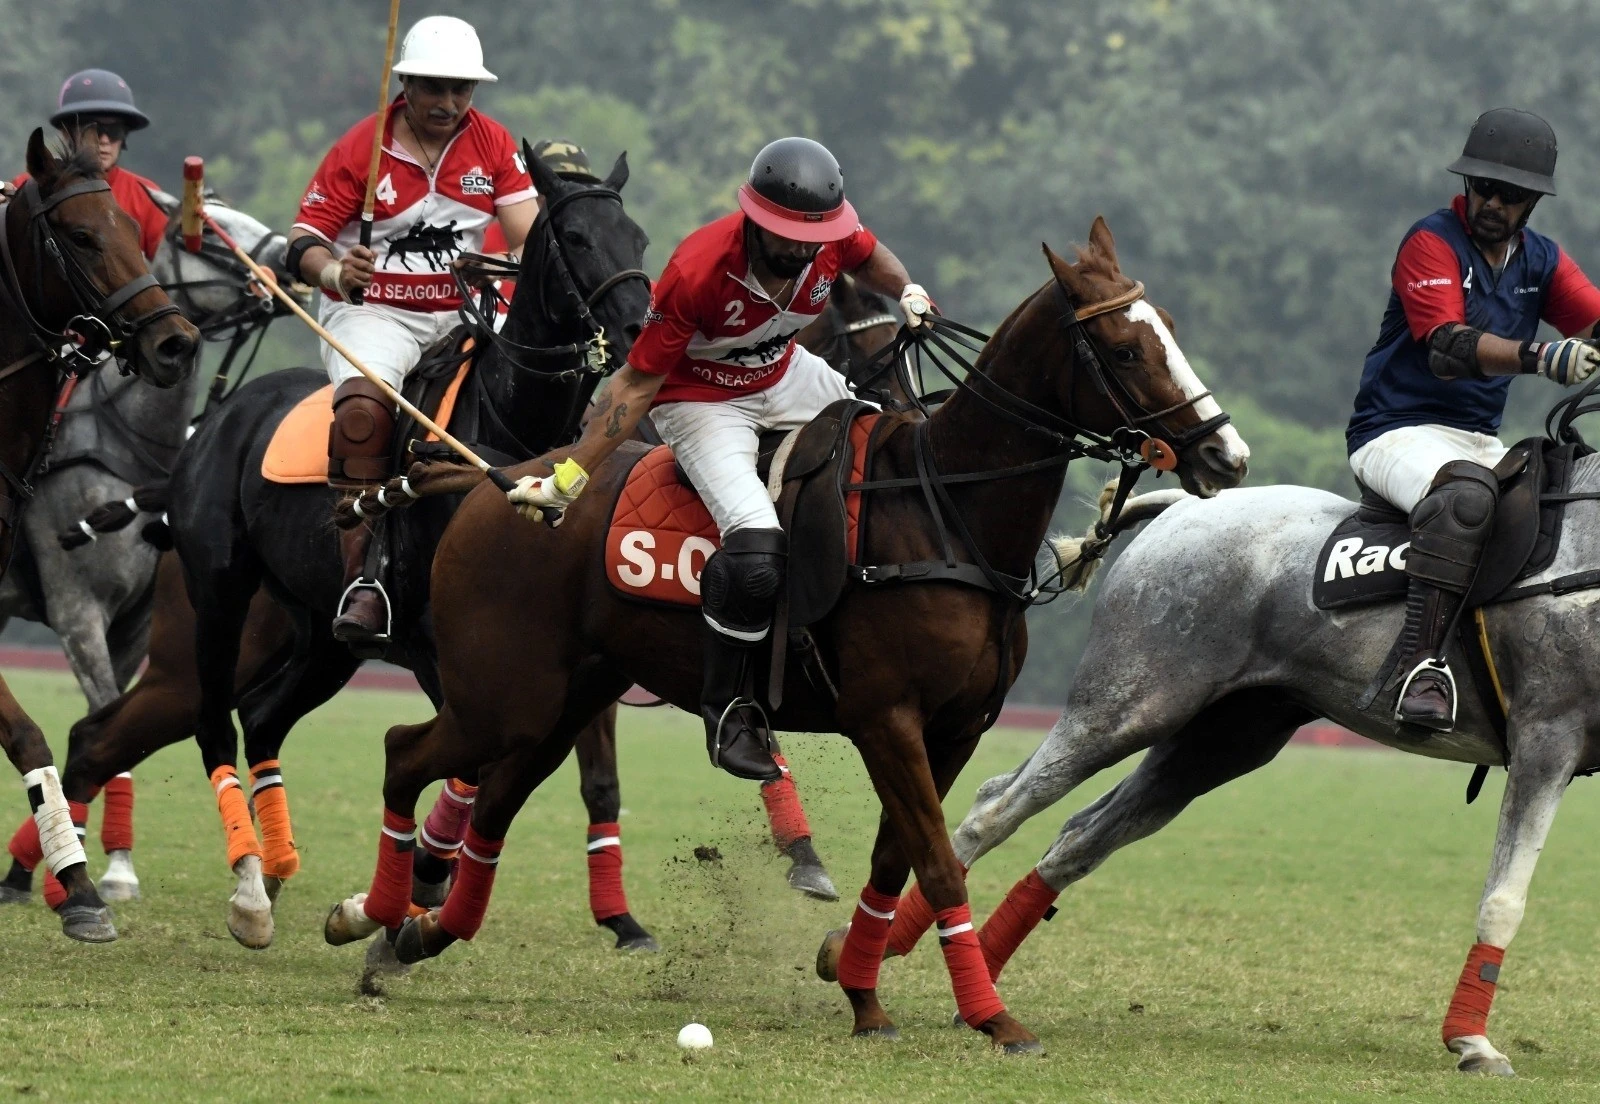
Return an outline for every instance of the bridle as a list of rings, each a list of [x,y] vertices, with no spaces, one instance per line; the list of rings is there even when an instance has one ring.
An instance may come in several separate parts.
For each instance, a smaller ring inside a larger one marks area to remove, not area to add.
[[[514,341],[496,330],[491,319],[503,300],[491,287],[479,298],[458,268],[453,274],[462,299],[461,317],[487,341],[498,347],[514,367],[535,376],[560,380],[574,380],[586,374],[601,375],[609,368],[610,354],[605,331],[593,314],[594,308],[619,285],[638,279],[651,287],[650,275],[639,268],[623,269],[609,276],[586,294],[578,285],[555,224],[556,213],[581,198],[623,203],[619,190],[602,185],[577,187],[557,195],[538,215],[528,237],[534,252],[520,265],[498,258],[468,254],[475,266],[501,279],[517,279],[521,288],[525,270],[531,270],[535,305],[539,318],[557,329],[576,323],[587,331],[584,341],[556,346],[535,346]],[[552,311],[546,288],[552,276],[573,308],[572,317],[563,318]],[[560,358],[582,357],[579,366],[551,370],[533,367],[523,358]]]
[[[31,356],[0,369],[0,378],[43,356],[61,365],[64,371],[76,371],[101,364],[116,353],[122,345],[159,320],[180,312],[170,300],[132,319],[122,318],[121,309],[144,291],[160,285],[150,272],[132,279],[108,293],[102,293],[68,241],[64,240],[47,215],[63,202],[76,196],[110,190],[110,184],[99,177],[76,181],[43,198],[36,179],[27,180],[12,203],[20,203],[27,212],[28,230],[35,259],[34,302],[44,302],[44,256],[50,256],[72,295],[78,311],[59,332],[41,321],[31,306],[16,266],[8,226],[0,234],[0,296],[15,314],[27,323],[32,340],[38,346]]]
[[[842,313],[835,304],[830,304],[832,311],[841,319],[840,324],[831,330],[823,340],[823,347],[831,350],[832,355],[823,357],[839,372],[849,378],[853,367],[853,351],[850,338],[859,333],[885,325],[898,327],[902,320],[898,315],[891,313],[881,313],[844,323]]]

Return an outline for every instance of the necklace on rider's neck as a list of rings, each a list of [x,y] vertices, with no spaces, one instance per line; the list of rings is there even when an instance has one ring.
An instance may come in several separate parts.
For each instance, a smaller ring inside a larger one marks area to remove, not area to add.
[[[404,115],[407,128],[416,142],[418,151],[423,159],[426,173],[431,179],[437,166],[439,158],[442,154],[442,146],[439,155],[430,156],[428,150],[427,143],[419,129],[414,122],[408,107]]]

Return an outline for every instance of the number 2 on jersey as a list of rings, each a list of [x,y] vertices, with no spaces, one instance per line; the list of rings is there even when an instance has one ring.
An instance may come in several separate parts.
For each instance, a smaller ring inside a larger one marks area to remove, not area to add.
[[[728,313],[724,324],[729,327],[740,326],[744,324],[742,316],[744,305],[744,300],[734,300],[727,303],[724,308]]]

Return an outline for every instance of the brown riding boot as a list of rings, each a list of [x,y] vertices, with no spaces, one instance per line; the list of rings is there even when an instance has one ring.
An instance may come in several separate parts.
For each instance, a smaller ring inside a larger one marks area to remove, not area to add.
[[[383,391],[362,377],[341,383],[335,391],[329,443],[329,484],[335,488],[358,491],[368,489],[388,479],[392,470],[393,411]],[[332,629],[334,636],[364,658],[377,657],[390,639],[390,607],[380,581],[364,576],[366,558],[373,531],[365,524],[339,533],[344,589]]]
[[[1436,731],[1449,731],[1454,727],[1456,694],[1454,675],[1442,657],[1445,650],[1445,635],[1454,618],[1463,597],[1413,577],[1408,595],[1406,634],[1413,642],[1402,665],[1409,673],[1401,691],[1396,710],[1396,719]]]

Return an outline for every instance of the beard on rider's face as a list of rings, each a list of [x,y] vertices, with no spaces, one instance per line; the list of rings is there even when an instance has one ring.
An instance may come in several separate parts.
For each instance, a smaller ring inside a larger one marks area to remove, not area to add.
[[[812,261],[816,252],[815,248],[781,238],[763,229],[758,235],[762,261],[771,273],[785,279],[792,279],[800,275]]]

